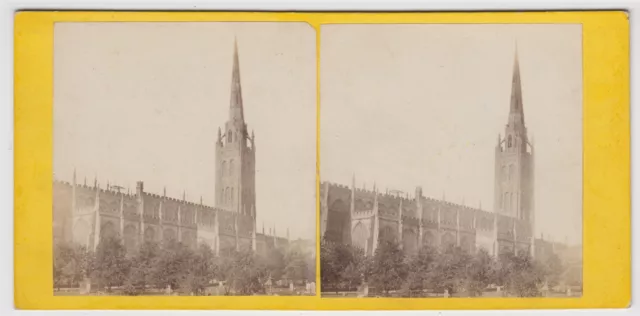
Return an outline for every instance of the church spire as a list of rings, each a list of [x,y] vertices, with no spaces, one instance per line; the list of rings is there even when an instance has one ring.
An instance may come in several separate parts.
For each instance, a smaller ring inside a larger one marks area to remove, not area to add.
[[[242,94],[238,54],[237,39],[234,38],[233,68],[232,69],[231,91],[230,100],[230,121],[234,121],[237,120],[241,122],[244,122]]]
[[[521,78],[520,71],[518,55],[518,50],[517,43],[516,41],[515,48],[515,54],[513,67],[512,80],[512,87],[510,105],[509,123],[515,123],[520,125],[524,125],[524,113],[523,109],[522,88]]]

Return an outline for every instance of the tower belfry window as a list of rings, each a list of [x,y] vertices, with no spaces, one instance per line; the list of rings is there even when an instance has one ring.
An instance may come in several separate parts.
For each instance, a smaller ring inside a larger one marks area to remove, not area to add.
[[[233,141],[233,133],[230,129],[227,134],[227,143],[232,143]]]
[[[509,134],[507,144],[508,148],[511,148],[512,146],[512,136],[510,135]]]

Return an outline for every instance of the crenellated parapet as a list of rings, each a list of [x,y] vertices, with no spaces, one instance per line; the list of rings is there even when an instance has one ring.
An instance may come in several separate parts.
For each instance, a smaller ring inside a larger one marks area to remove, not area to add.
[[[355,188],[354,208],[354,212],[367,212],[373,210],[376,198],[376,193],[363,189],[359,189]]]
[[[215,223],[215,218],[218,211],[223,211],[220,209],[216,209],[212,207],[208,206],[201,205],[197,212],[197,216],[196,221],[198,228],[210,228],[214,227]]]
[[[494,230],[495,214],[490,212],[480,210],[476,210],[475,214],[476,218],[476,224],[475,228],[476,230],[487,231],[492,231]]]
[[[348,186],[324,182],[321,187],[322,201],[333,201],[332,207],[328,207],[331,219],[322,217],[326,225],[333,224],[322,231],[340,232],[344,221],[349,221],[348,231],[333,236],[362,247],[370,254],[374,252],[378,244],[378,238],[396,238],[407,251],[414,251],[426,243],[438,245],[454,244],[470,251],[482,247],[493,253],[499,248],[504,249],[517,245],[519,249],[527,249],[532,242],[531,234],[532,226],[528,221],[515,218],[444,200],[423,196],[421,188],[416,188],[416,193],[411,199],[408,194],[380,193],[375,190],[367,190],[355,188],[355,184]],[[340,214],[348,214],[348,217],[341,217]],[[351,192],[355,193],[352,200]]]

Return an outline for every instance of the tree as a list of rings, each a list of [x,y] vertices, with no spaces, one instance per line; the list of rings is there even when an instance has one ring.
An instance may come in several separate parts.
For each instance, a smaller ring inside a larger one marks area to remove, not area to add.
[[[564,270],[562,263],[559,256],[555,253],[551,253],[546,259],[544,263],[544,271],[546,275],[546,280],[549,286],[553,287],[559,284],[561,278]]]
[[[228,258],[223,259],[220,270],[225,280],[227,294],[235,294],[246,295],[264,292],[264,284],[268,275],[268,270],[266,266],[261,264],[252,251],[235,252]]]
[[[109,292],[111,291],[112,287],[122,285],[126,279],[128,275],[130,267],[130,262],[126,257],[126,250],[118,237],[105,237],[107,238],[102,238],[96,248],[95,259],[92,268],[92,277],[96,278],[99,284],[106,287]]]
[[[351,262],[344,271],[341,272],[340,277],[346,291],[351,291],[352,287],[361,285],[363,279],[363,275],[362,266],[355,262]]]
[[[91,255],[85,247],[79,245],[64,243],[59,243],[55,245],[54,251],[53,266],[54,287],[58,289],[62,286],[77,286],[87,275],[90,263]]]
[[[494,276],[495,265],[493,259],[485,249],[481,248],[472,258],[467,270],[466,281],[467,283],[465,287],[469,296],[481,296],[483,291],[487,288],[488,285],[492,283]]]
[[[135,254],[131,259],[131,267],[127,284],[128,290],[128,294],[135,295],[145,290],[147,285],[153,284],[154,278],[154,269],[155,269],[160,251],[159,245],[155,242],[151,241],[145,241],[139,248]]]
[[[206,288],[210,283],[216,274],[215,257],[211,248],[205,244],[201,244],[195,254],[190,257],[189,269],[187,272],[181,279],[181,283],[180,288],[185,292],[200,295],[204,294]]]
[[[459,247],[451,246],[441,251],[434,262],[433,268],[430,272],[429,277],[430,286],[437,292],[443,292],[446,290],[451,294],[461,291],[465,289],[465,285],[468,267],[471,261],[471,256]]]
[[[170,240],[163,244],[153,270],[153,278],[157,287],[162,289],[169,286],[173,289],[179,289],[181,284],[186,276],[187,272],[191,269],[190,265],[193,261],[194,252],[187,246],[175,240]]]
[[[284,274],[287,279],[295,282],[304,280],[306,277],[308,267],[306,257],[304,253],[299,249],[293,248],[288,251],[285,257],[284,261],[285,263]]]
[[[275,280],[280,280],[283,276],[285,268],[285,258],[281,250],[277,248],[272,248],[267,251],[266,258],[266,267],[271,278]]]
[[[320,266],[321,290],[325,291],[331,288],[335,289],[337,292],[337,287],[336,285],[340,279],[338,267],[337,252],[338,243],[333,242],[329,241],[324,237],[321,242],[320,259]]]
[[[368,274],[367,270],[368,266],[367,263],[368,261],[364,253],[363,249],[349,245],[330,241],[323,239],[321,243],[320,270],[321,268],[321,284],[323,291],[331,289],[338,291],[341,286],[355,285],[360,284],[362,280],[358,281],[356,271],[360,271],[360,278],[366,278]],[[345,276],[350,280],[344,280]]]
[[[423,291],[430,277],[431,272],[434,267],[434,262],[438,255],[437,250],[427,245],[418,251],[418,253],[408,258],[407,266],[409,271],[407,281],[407,286],[409,291]]]
[[[380,290],[387,296],[391,290],[396,290],[400,288],[408,275],[407,267],[404,262],[404,255],[398,244],[392,241],[382,241],[374,255],[371,268],[371,275],[370,279],[371,283],[375,288]]]
[[[520,297],[532,297],[540,295],[539,286],[543,280],[544,276],[544,270],[532,260],[528,253],[524,252],[520,252],[516,254],[507,253],[500,256],[500,264],[502,279],[505,288],[508,293]]]

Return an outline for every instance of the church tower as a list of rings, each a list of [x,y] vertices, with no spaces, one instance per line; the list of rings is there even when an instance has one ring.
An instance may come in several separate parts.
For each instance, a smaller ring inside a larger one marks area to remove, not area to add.
[[[495,184],[494,209],[496,213],[532,222],[534,218],[534,149],[528,138],[523,106],[522,86],[517,47],[516,48],[513,70],[509,116],[503,138],[499,135],[495,151]]]
[[[222,132],[219,127],[216,145],[216,199],[215,203],[217,207],[255,218],[255,147],[254,142],[255,138],[253,132],[249,136],[247,125],[244,118],[242,92],[237,42],[234,42],[234,49],[231,83],[229,116]]]

